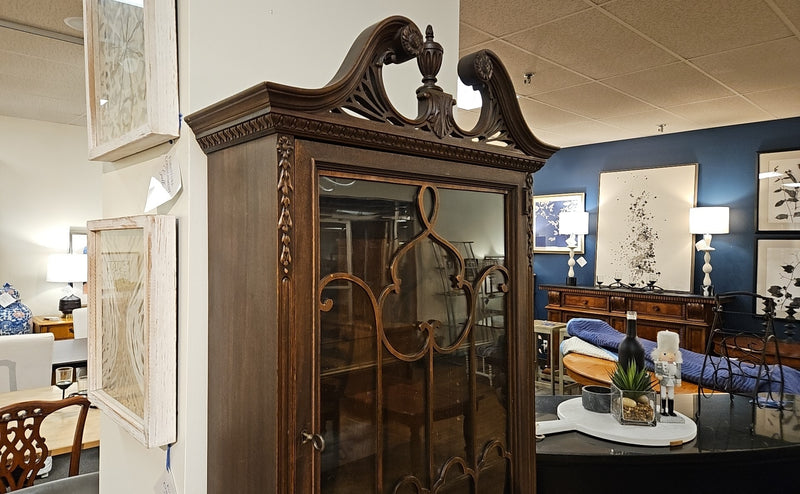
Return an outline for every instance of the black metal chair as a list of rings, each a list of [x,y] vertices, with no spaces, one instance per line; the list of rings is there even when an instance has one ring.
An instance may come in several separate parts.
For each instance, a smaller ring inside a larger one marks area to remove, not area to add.
[[[698,388],[698,393],[701,397],[710,391],[720,391],[735,395],[749,396],[755,406],[783,407],[784,389],[784,373],[781,365],[779,341],[775,334],[774,325],[776,306],[773,298],[750,292],[736,291],[717,294],[711,331],[709,335]],[[698,400],[698,417],[702,400]]]

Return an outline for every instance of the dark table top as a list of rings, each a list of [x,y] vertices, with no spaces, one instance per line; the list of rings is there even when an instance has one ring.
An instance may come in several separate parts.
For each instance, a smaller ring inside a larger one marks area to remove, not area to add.
[[[595,438],[578,432],[566,432],[549,435],[537,443],[536,455],[588,455],[592,456],[637,455],[670,455],[729,452],[751,452],[759,450],[800,450],[800,399],[794,407],[795,395],[786,396],[786,406],[783,411],[767,407],[761,408],[753,406],[751,400],[742,396],[734,396],[732,401],[729,395],[718,393],[700,398],[695,394],[676,395],[676,409],[690,418],[696,417],[699,402],[699,415],[697,419],[697,438],[678,447],[657,447],[629,445]],[[556,411],[558,404],[576,396],[536,396],[536,421],[557,419]]]

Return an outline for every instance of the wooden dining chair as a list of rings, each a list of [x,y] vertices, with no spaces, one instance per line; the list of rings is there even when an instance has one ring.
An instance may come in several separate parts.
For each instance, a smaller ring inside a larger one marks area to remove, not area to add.
[[[74,396],[63,400],[53,401],[30,401],[17,403],[0,408],[0,478],[3,492],[15,491],[33,485],[38,472],[44,465],[49,453],[45,438],[41,434],[41,424],[46,417],[54,412],[70,406],[79,406],[80,410],[75,428],[70,459],[69,476],[78,475],[79,469],[83,433],[90,402],[85,396]]]

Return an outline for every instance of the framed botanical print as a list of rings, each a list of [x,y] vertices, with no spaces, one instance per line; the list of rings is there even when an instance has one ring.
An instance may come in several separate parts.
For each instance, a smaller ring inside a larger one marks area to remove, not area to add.
[[[758,174],[758,201],[757,230],[762,231],[795,231],[800,230],[800,150],[779,152],[759,153]]]
[[[84,0],[84,17],[87,97],[87,121],[89,145],[89,160],[115,161],[179,136],[179,122],[177,68],[176,17],[175,3],[169,1],[119,0]]]
[[[534,223],[534,253],[570,253],[567,244],[568,234],[559,234],[559,214],[563,212],[585,211],[585,193],[564,193],[562,194],[540,195],[533,195]],[[578,244],[575,253],[584,254],[584,235],[576,235]]]
[[[89,393],[91,400],[121,426],[147,447],[161,446],[175,441],[177,413],[176,375],[177,371],[177,321],[176,222],[175,217],[162,215],[138,216],[88,221],[89,285],[89,339],[88,348]]]
[[[655,276],[659,286],[667,290],[690,291],[693,283],[694,251],[694,238],[689,232],[689,211],[696,203],[697,163],[605,172],[600,173],[599,192],[596,274],[641,287],[646,285],[651,276]]]
[[[774,298],[776,305],[776,317],[784,319],[787,315],[787,308],[799,300],[795,298],[797,286],[800,286],[800,239],[757,239],[756,274],[756,293]],[[796,305],[792,307],[800,311]]]

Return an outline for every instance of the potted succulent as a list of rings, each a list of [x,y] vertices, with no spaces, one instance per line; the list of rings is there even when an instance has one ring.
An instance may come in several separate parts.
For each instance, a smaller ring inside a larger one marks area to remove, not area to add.
[[[625,425],[645,425],[656,426],[655,401],[655,394],[650,374],[647,370],[636,365],[625,366],[618,364],[615,370],[611,375],[611,391],[610,410],[619,423]]]

